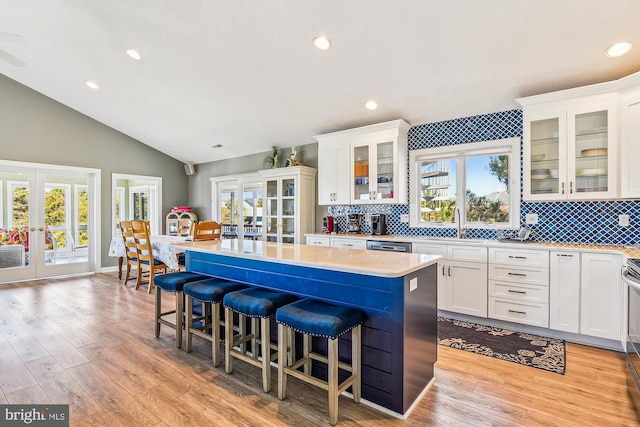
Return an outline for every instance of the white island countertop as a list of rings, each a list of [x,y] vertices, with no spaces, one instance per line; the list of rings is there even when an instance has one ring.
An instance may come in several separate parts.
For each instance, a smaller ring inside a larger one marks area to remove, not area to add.
[[[223,240],[179,243],[174,245],[186,250],[286,264],[383,277],[401,277],[438,262],[442,257],[437,255],[398,253],[389,252],[314,246],[299,244],[288,244],[249,240],[227,239]]]

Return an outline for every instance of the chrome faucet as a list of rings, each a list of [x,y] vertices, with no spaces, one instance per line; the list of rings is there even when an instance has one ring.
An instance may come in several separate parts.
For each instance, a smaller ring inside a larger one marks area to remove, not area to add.
[[[457,237],[458,239],[462,239],[466,238],[466,231],[462,228],[461,223],[461,212],[459,207],[455,207],[454,214],[452,219],[452,223],[456,223],[457,225]],[[456,219],[456,215],[457,217],[457,222]]]

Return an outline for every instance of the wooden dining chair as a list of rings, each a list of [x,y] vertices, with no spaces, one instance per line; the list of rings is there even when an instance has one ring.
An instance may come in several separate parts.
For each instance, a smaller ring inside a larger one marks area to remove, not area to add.
[[[151,240],[144,221],[138,220],[131,220],[139,264],[138,277],[135,289],[137,289],[142,285],[148,283],[148,293],[152,292],[155,273],[167,273],[168,268],[167,265],[156,259],[154,259],[152,249]],[[148,280],[143,280],[143,272],[147,272],[146,279]]]
[[[136,267],[138,273],[140,271],[135,240],[131,221],[121,221],[120,224],[121,232],[124,243],[126,264],[126,272],[123,284],[126,285],[130,279],[134,279],[134,277],[130,277],[131,273],[131,267]]]
[[[205,220],[207,221],[202,221],[195,225],[193,236],[193,241],[216,240],[221,239],[222,231],[222,227],[220,223],[210,220]]]
[[[194,222],[189,219],[184,219],[179,221],[177,235],[183,237],[187,237],[192,236],[194,229]]]

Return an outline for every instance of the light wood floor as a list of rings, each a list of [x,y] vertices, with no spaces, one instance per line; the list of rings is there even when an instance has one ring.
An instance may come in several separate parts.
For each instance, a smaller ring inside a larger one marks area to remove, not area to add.
[[[173,333],[165,327],[159,339],[153,333],[153,295],[123,286],[115,274],[99,274],[91,277],[49,280],[0,286],[0,403],[69,403],[71,425],[174,426],[304,426],[328,425],[326,396],[324,392],[290,379],[287,400],[279,401],[276,395],[276,373],[273,369],[273,390],[268,394],[262,393],[258,370],[239,361],[234,364],[234,373],[227,376],[222,368],[212,368],[208,343],[195,337],[195,348],[191,354],[175,348]],[[568,343],[566,376],[439,346],[435,384],[406,421],[395,419],[362,404],[356,404],[344,397],[340,397],[339,426],[529,426],[549,425],[568,426],[640,426],[640,396],[627,372],[623,354]]]

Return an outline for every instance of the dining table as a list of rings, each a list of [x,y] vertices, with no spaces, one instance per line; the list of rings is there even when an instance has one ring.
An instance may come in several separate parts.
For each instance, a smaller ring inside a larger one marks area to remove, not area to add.
[[[186,251],[178,246],[171,246],[177,243],[181,243],[190,241],[191,237],[165,235],[151,235],[150,238],[154,258],[164,263],[171,270],[179,270],[179,255]],[[125,249],[124,241],[121,235],[112,237],[109,249],[108,256],[113,257],[118,257],[118,277],[122,280],[122,267],[124,258],[126,254]]]

